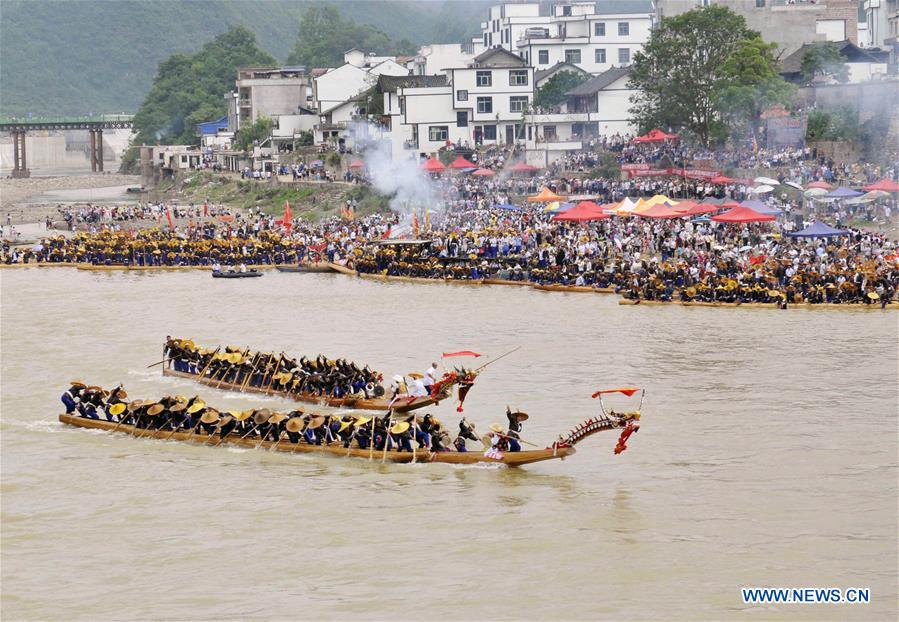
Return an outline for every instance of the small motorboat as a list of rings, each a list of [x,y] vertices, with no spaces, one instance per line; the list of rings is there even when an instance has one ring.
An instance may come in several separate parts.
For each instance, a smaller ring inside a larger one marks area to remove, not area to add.
[[[231,270],[227,271],[212,271],[212,278],[243,278],[260,277],[264,274],[256,269],[252,269],[244,272],[235,271]]]

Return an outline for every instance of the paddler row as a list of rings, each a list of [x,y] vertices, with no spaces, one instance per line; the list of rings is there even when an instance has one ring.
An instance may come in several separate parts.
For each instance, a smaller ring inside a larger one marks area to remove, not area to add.
[[[412,452],[413,446],[433,452],[468,451],[466,440],[479,441],[494,452],[520,451],[521,422],[527,420],[528,414],[507,410],[510,426],[506,433],[497,422],[491,425],[487,434],[479,438],[475,433],[476,426],[463,417],[459,422],[459,429],[454,440],[441,421],[429,414],[423,416],[389,413],[379,417],[310,413],[297,409],[286,412],[277,412],[266,408],[223,412],[208,405],[198,396],[166,396],[154,401],[126,401],[127,395],[121,385],[110,391],[73,380],[61,399],[68,414],[96,420],[103,418],[120,426],[128,425],[140,430],[185,431],[224,439],[233,435],[241,439],[251,438],[266,441],[342,446],[346,448]]]

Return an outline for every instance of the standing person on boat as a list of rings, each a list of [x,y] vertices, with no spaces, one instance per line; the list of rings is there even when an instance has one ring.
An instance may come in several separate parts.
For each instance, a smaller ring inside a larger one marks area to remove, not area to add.
[[[520,438],[520,434],[522,427],[521,422],[528,420],[528,414],[521,412],[512,412],[507,405],[507,410],[506,414],[509,421],[508,439],[509,447],[509,451],[516,452],[521,452]]]
[[[490,443],[489,449],[485,452],[485,456],[497,459],[501,459],[504,452],[509,451],[509,437],[502,432],[503,428],[499,423],[494,423],[489,426],[489,431],[486,435]]]
[[[460,421],[459,426],[459,432],[456,438],[453,442],[456,451],[463,452],[467,452],[465,441],[467,439],[477,442],[481,439],[475,434],[475,424],[467,422],[467,420],[464,416]]]
[[[423,383],[428,392],[429,396],[432,392],[434,386],[438,379],[438,374],[437,363],[433,362],[432,361],[431,365],[424,374]]]

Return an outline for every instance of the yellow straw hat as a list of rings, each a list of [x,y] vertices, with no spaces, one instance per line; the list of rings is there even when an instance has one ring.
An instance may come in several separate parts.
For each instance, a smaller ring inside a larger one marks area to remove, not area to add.
[[[190,414],[194,414],[205,408],[205,402],[199,401],[191,405],[186,411]]]
[[[500,424],[496,423],[494,423],[489,426],[489,429],[493,431],[498,433],[502,433],[503,432],[503,428]]]
[[[112,405],[109,409],[109,413],[113,415],[118,415],[124,412],[126,408],[125,404],[121,402]]]
[[[147,409],[147,416],[155,416],[160,414],[165,409],[163,405],[159,404],[154,404]]]
[[[210,409],[201,416],[200,421],[207,424],[212,423],[218,422],[220,418],[218,413],[211,409]]]
[[[355,423],[356,426],[359,427],[363,426],[367,424],[371,421],[371,418],[367,417],[358,417]]]
[[[403,421],[395,424],[389,431],[393,434],[401,434],[408,430],[410,426],[408,422]]]
[[[300,432],[304,428],[304,424],[303,420],[299,417],[295,417],[290,419],[289,419],[285,425],[286,430],[292,433],[296,433]]]

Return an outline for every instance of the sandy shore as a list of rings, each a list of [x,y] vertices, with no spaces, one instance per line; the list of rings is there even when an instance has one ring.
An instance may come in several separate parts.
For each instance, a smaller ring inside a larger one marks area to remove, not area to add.
[[[0,208],[5,225],[7,212],[12,216],[13,222],[38,222],[46,212],[34,204],[22,205],[22,203],[32,197],[55,191],[113,187],[118,186],[140,186],[140,176],[114,174],[94,174],[71,176],[39,177],[20,179],[0,178]],[[52,210],[55,214],[55,202]]]

